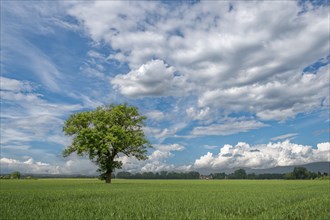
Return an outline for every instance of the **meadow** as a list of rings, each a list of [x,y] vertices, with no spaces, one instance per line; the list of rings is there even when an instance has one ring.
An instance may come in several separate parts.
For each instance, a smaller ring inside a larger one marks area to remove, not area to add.
[[[95,179],[41,179],[37,180],[0,180],[0,219],[129,219],[330,219],[330,180],[321,181],[315,180],[291,181],[279,180],[123,180],[115,179],[112,184],[106,184],[102,181]]]

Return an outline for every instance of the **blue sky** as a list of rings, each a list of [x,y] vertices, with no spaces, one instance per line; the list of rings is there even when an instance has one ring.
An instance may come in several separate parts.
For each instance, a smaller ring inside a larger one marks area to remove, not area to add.
[[[169,170],[187,171],[194,170],[222,171],[236,167],[265,168],[330,160],[329,134],[329,64],[330,60],[329,29],[329,6],[319,1],[258,1],[199,1],[178,3],[137,1],[1,1],[1,172],[17,171],[37,173],[95,173],[96,167],[85,158],[74,156],[62,159],[61,152],[71,141],[62,132],[63,122],[71,113],[93,109],[100,105],[125,102],[137,106],[142,114],[149,117],[144,131],[154,146],[149,152],[149,159],[145,161],[119,156],[124,164],[123,169],[134,172]]]

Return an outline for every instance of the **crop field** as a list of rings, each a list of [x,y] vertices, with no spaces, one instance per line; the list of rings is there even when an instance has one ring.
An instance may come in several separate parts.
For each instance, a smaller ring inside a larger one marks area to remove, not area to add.
[[[0,205],[0,219],[129,219],[330,219],[330,181],[326,180],[322,181],[315,180],[299,181],[269,180],[164,180],[114,180],[112,184],[106,184],[102,181],[94,179],[41,179],[37,180],[1,180]]]

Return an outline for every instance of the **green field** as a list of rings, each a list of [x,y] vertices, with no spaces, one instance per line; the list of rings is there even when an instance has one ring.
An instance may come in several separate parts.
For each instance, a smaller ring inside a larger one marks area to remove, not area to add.
[[[106,184],[102,181],[91,179],[41,179],[37,180],[1,180],[0,207],[0,219],[140,219],[330,219],[330,181],[326,180],[322,181],[315,180],[299,181],[267,180],[218,180],[207,181],[199,180],[114,180],[112,184]]]

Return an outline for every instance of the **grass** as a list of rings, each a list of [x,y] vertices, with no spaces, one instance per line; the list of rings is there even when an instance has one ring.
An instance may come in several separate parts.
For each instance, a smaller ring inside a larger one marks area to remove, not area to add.
[[[309,181],[257,180],[224,180],[220,181],[182,180],[114,180],[112,184],[105,184],[101,181],[92,179],[41,179],[37,180],[0,180],[0,190],[0,219],[7,219],[133,219],[330,219],[330,181]]]

